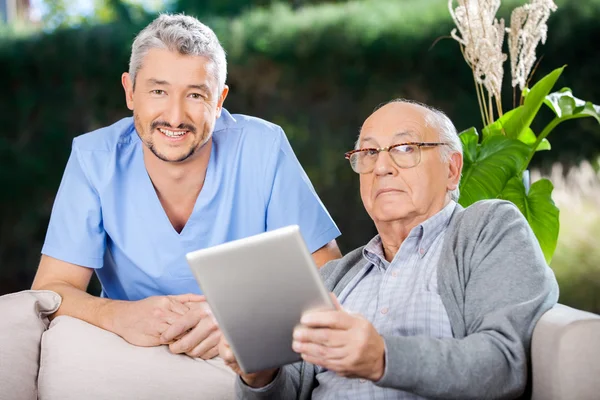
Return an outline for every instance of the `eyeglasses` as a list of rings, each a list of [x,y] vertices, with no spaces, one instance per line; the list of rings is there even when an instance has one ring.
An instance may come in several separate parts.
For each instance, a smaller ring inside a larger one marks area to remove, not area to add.
[[[345,153],[345,158],[349,160],[352,168],[356,173],[362,174],[369,173],[373,171],[380,152],[387,151],[396,165],[400,168],[406,169],[414,167],[421,161],[421,147],[434,147],[449,144],[444,142],[409,142],[405,143],[395,144],[387,147],[379,148],[364,148],[351,151]]]

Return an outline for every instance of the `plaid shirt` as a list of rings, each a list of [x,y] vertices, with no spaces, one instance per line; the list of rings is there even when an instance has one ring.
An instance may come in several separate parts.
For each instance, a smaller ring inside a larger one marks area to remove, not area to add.
[[[339,301],[347,312],[360,314],[369,320],[381,335],[396,336],[427,336],[439,338],[453,337],[448,315],[439,295],[437,284],[437,267],[445,232],[456,203],[451,201],[444,209],[412,230],[401,246],[391,263],[385,260],[381,239],[378,235],[372,239],[363,250],[363,256],[367,262],[361,270],[340,294]],[[317,374],[319,385],[313,392],[313,399],[421,399],[422,397],[406,392],[393,389],[379,387],[370,381],[362,379],[350,379],[337,376],[334,372],[319,367]]]

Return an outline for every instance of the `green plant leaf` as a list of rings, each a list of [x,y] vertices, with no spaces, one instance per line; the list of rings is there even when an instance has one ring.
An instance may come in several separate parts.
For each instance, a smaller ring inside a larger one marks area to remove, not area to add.
[[[479,137],[478,133],[474,127],[463,131],[458,134],[463,146],[463,157],[465,161],[470,163],[474,162],[474,157],[476,156]]]
[[[551,150],[551,145],[549,141],[545,138],[540,142],[536,150],[537,151]]]
[[[594,117],[600,124],[600,106],[594,104],[590,102],[574,97],[570,88],[565,87],[558,91],[550,94],[546,96],[544,102],[556,115],[559,119],[563,120],[586,117]]]
[[[522,170],[530,150],[529,146],[518,140],[508,138],[502,135],[490,135],[481,144],[477,144],[478,136],[474,127],[460,134],[463,145],[464,160],[463,173],[460,188],[460,204],[466,207],[479,200],[497,198],[501,193],[509,180]]]
[[[551,72],[534,85],[531,90],[523,91],[525,98],[524,103],[522,108],[518,108],[517,112],[513,113],[504,125],[504,129],[508,137],[513,138],[518,138],[525,129],[529,128],[532,122],[544,101],[564,69],[564,66]]]
[[[520,113],[525,106],[518,106],[518,107],[509,111],[492,123],[485,127],[482,131],[484,140],[488,137],[494,135],[507,135],[505,126],[508,120],[513,117],[516,113]],[[534,144],[537,138],[534,132],[528,127],[526,127],[517,138],[517,139],[530,146]],[[547,150],[551,150],[550,143],[545,139],[543,139],[536,150],[536,151]]]
[[[537,139],[537,138],[533,131],[529,128],[526,128],[517,139],[530,146],[533,146]],[[549,141],[544,137],[535,151],[550,150],[551,148]]]
[[[556,247],[560,225],[559,220],[559,211],[552,199],[553,184],[547,179],[541,179],[532,184],[527,194],[522,180],[518,177],[514,177],[509,180],[501,195],[501,198],[513,202],[521,211],[527,220],[535,235],[545,256],[546,262],[550,263]]]
[[[497,120],[483,128],[482,133],[484,139],[491,135],[500,135],[498,134],[506,135],[505,125],[508,120],[513,117],[516,113],[520,113],[524,106],[519,106],[503,114],[503,116],[497,119]]]

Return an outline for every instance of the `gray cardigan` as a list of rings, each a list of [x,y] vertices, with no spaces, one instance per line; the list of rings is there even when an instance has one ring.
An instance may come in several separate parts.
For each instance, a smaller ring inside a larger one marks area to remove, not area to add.
[[[424,397],[454,399],[506,399],[519,397],[526,388],[530,342],[534,327],[540,316],[557,302],[558,287],[553,273],[547,265],[538,243],[525,218],[513,204],[505,201],[488,200],[478,202],[467,208],[457,206],[449,222],[437,273],[439,292],[448,314],[454,337],[441,339],[422,336],[384,336],[386,355],[384,376],[375,385],[408,391]],[[236,393],[239,399],[309,399],[316,384],[314,365],[302,362],[281,368],[274,381],[266,387],[256,390],[245,385],[241,379],[236,379]],[[329,262],[320,271],[326,287],[338,295],[367,261],[362,256],[362,248],[358,248],[340,259]]]

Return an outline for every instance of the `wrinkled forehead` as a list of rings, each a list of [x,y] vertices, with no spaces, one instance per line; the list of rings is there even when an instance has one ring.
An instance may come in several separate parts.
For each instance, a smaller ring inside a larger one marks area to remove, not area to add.
[[[433,128],[426,122],[426,115],[430,111],[418,105],[403,103],[392,103],[382,107],[371,115],[363,124],[359,138],[359,144],[363,147],[383,147],[404,142],[418,142],[437,141],[437,134]]]

